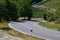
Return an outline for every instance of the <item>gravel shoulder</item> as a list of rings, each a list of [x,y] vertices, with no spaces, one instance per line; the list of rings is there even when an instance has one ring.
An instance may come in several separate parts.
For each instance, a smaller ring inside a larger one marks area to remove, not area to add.
[[[0,31],[0,40],[24,40],[22,38],[11,36],[5,33]]]

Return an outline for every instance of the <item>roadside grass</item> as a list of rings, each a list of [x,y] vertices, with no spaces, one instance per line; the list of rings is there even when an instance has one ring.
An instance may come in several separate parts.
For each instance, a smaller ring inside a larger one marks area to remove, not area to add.
[[[44,40],[44,39],[31,36],[27,35],[24,34],[14,30],[10,28],[9,27],[7,22],[2,22],[4,23],[0,23],[0,30],[1,30],[6,33],[12,36],[19,37],[25,40]]]
[[[60,24],[56,24],[51,22],[40,22],[39,25],[43,27],[44,27],[55,30],[60,31]]]
[[[0,28],[8,28],[7,22],[3,22],[1,23],[0,24]]]

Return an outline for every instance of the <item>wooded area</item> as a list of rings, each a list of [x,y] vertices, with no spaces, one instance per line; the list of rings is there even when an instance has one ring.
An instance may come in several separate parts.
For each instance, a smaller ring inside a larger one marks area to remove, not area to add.
[[[32,16],[33,17],[41,18],[39,17],[43,18],[48,21],[55,21],[56,19],[60,20],[59,18],[60,18],[59,14],[60,16],[60,14],[57,9],[55,12],[49,12],[45,10],[37,9],[32,7],[32,3],[36,2],[37,3],[42,1],[44,0],[0,0],[0,22],[5,21],[12,21],[10,20],[15,21],[17,21],[19,17],[27,17],[29,21],[30,19],[31,21]],[[47,3],[47,1],[47,0],[46,1],[42,3],[44,4],[46,2]],[[48,1],[49,3],[51,0]],[[47,5],[47,6],[48,6],[49,5]]]
[[[24,17],[28,17],[28,20],[30,20],[32,16],[32,11],[31,6],[32,8],[31,4],[32,6],[31,0],[0,0],[0,22],[3,20],[8,21],[12,20],[13,21],[19,20],[17,19],[21,16]]]

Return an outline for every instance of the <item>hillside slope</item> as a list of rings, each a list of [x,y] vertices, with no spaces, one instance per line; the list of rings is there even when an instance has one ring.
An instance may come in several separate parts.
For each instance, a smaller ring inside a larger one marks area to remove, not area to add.
[[[33,13],[34,11],[33,15],[34,17],[38,17],[43,16],[43,14],[49,13],[47,14],[52,13],[53,14],[58,13],[56,14],[60,15],[60,0],[46,0],[43,2],[38,4],[44,6],[46,8],[54,9],[56,11],[54,12],[50,11],[52,12],[50,12],[46,10],[42,10],[34,9],[34,10]]]
[[[42,5],[52,8],[56,9],[56,11],[60,11],[60,0],[51,0],[43,4]]]

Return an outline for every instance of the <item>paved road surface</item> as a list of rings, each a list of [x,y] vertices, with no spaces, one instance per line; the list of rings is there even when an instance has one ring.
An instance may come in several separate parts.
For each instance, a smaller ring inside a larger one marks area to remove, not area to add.
[[[28,21],[24,22],[13,22],[9,23],[10,27],[13,28],[13,29],[23,33],[28,34],[30,35],[31,33],[30,29],[31,30],[32,29],[33,30],[32,34],[33,36],[45,38],[51,40],[60,40],[60,32],[58,31],[51,30],[40,26],[39,27],[38,22]]]

